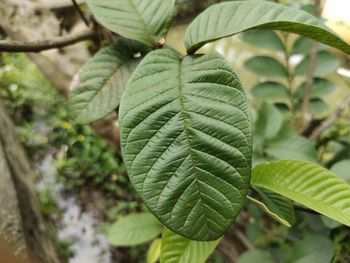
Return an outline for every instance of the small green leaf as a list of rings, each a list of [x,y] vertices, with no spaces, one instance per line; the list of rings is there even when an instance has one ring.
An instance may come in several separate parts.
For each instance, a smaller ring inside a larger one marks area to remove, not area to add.
[[[260,197],[263,203],[271,214],[270,215],[275,219],[285,225],[289,227],[291,227],[295,222],[295,214],[292,202],[288,199],[280,195],[263,188],[255,187],[254,189],[256,190]]]
[[[131,74],[137,66],[139,59],[134,57],[134,54],[139,52],[137,48],[129,44],[130,42],[122,40],[117,44],[102,49],[90,60],[82,67],[77,75],[76,84],[69,96],[68,102],[71,116],[79,123],[90,123],[98,120],[109,114],[119,106],[121,96]]]
[[[284,52],[285,48],[285,47],[278,34],[271,30],[254,30],[250,31],[247,31],[241,34],[241,39],[245,42],[260,48],[266,49],[274,51],[279,51]]]
[[[350,160],[345,160],[338,162],[331,167],[331,171],[333,172],[347,182],[350,183]]]
[[[310,113],[314,114],[315,115],[323,113],[327,108],[327,105],[322,99],[316,98],[310,100],[309,109]]]
[[[161,252],[160,263],[187,263],[192,262],[201,263],[205,263],[206,260],[215,249],[220,241],[220,239],[212,241],[206,241],[208,242],[190,240],[183,237],[174,233],[168,229],[164,228],[162,238]]]
[[[156,238],[160,234],[161,230],[161,226],[159,222],[152,214],[147,212],[132,214],[121,218],[117,220],[117,222],[110,226],[107,230],[107,237],[110,244],[114,246],[133,246],[142,244],[150,241]]]
[[[332,46],[350,54],[350,46],[342,39],[331,30],[324,25],[319,19],[301,10],[266,1],[251,1],[234,1],[221,3],[213,5],[206,10],[195,19],[188,27],[185,37],[185,45],[188,53],[191,54],[195,52],[206,43],[230,36],[252,29],[265,29],[280,30],[299,34],[316,40],[327,45]]]
[[[335,90],[336,86],[333,82],[323,78],[314,78],[313,81],[313,85],[312,90],[310,96],[310,98],[317,98],[328,94]],[[295,92],[295,96],[300,99],[304,98],[303,97],[304,92],[306,83],[304,82],[298,86]]]
[[[150,210],[163,224],[177,233],[191,239],[202,240],[213,240],[219,238],[228,229],[243,206],[248,188],[251,169],[251,121],[249,105],[246,95],[230,64],[215,51],[205,55],[198,55],[181,57],[174,51],[163,49],[149,53],[134,72],[123,95],[120,108],[121,142],[123,156],[131,182]]]
[[[159,258],[160,258],[161,248],[161,239],[155,239],[151,244],[148,250],[147,257],[147,263],[154,263],[158,262]]]
[[[314,72],[314,76],[320,76],[325,75],[332,72],[335,72],[336,70],[340,65],[338,58],[334,55],[327,51],[321,51],[317,53],[317,55],[316,62]],[[306,56],[295,68],[295,74],[298,75],[306,75],[307,73],[310,61],[310,57]]]
[[[283,64],[274,58],[267,56],[255,56],[255,57],[248,59],[244,64],[246,68],[255,73],[263,76],[274,77],[287,77],[288,73],[286,69]]]
[[[254,167],[251,182],[252,185],[270,190],[302,204],[320,213],[344,224],[350,227],[350,185],[328,170],[315,164],[303,161],[289,160],[283,160],[271,163],[262,163]]]
[[[242,254],[238,259],[237,263],[251,263],[255,262],[264,263],[275,263],[270,253],[266,251],[255,249],[253,250],[247,251]]]
[[[287,87],[277,82],[268,81],[270,82],[266,82],[260,83],[254,86],[251,91],[252,94],[255,98],[263,100],[272,100],[285,99],[289,98],[289,92]]]
[[[279,110],[274,106],[268,103],[265,103],[261,106],[258,117],[255,123],[255,128],[254,126],[255,133],[259,134],[262,138],[267,139],[271,139],[275,137],[278,133],[282,127],[283,123],[283,116]]]
[[[175,4],[175,0],[88,0],[86,1],[97,21],[110,30],[126,38],[136,40],[150,46],[155,46],[160,38],[164,38],[167,34],[174,11]]]
[[[312,39],[301,36],[302,37],[298,37],[293,44],[291,53],[294,55],[297,54],[309,54],[311,49],[313,39],[312,41]],[[326,47],[326,46],[322,44],[318,44],[318,50],[320,51],[325,49]]]

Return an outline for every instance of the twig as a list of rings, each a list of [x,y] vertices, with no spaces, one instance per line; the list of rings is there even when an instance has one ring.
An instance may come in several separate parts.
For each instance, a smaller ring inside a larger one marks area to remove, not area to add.
[[[73,35],[60,37],[53,39],[49,40],[37,41],[24,42],[14,41],[0,41],[0,52],[39,52],[51,49],[61,48],[86,40],[93,38],[95,36],[95,32],[91,27],[77,34]]]
[[[310,60],[307,71],[307,78],[306,83],[304,89],[304,94],[302,104],[301,122],[300,131],[303,132],[306,127],[308,122],[309,110],[309,103],[311,95],[313,85],[314,69],[315,71],[317,56],[318,44],[316,41],[312,41],[310,53]],[[315,0],[315,7],[314,14],[316,17],[320,17],[321,13],[321,1],[319,0]]]
[[[309,138],[310,140],[314,141],[318,139],[323,132],[327,129],[334,123],[344,110],[350,106],[350,93],[341,103],[334,113],[333,115],[329,116],[326,120],[322,122],[320,126],[316,129],[314,131]]]
[[[255,247],[249,240],[239,229],[235,228],[234,227],[233,232],[234,234],[248,250],[251,250],[255,248]]]
[[[72,4],[73,2],[74,7],[79,14],[82,19],[86,25],[87,26],[89,27],[90,24],[88,19],[86,18],[84,14],[80,8],[80,7],[76,0],[72,0]]]

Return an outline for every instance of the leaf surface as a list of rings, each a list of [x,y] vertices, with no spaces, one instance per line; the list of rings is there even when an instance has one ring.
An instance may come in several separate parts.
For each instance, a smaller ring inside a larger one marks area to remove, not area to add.
[[[159,222],[152,214],[147,212],[143,212],[129,215],[121,218],[107,229],[107,237],[110,244],[114,246],[133,246],[142,244],[150,241],[155,238],[160,234],[161,230],[161,226]]]
[[[350,46],[342,39],[331,30],[324,25],[320,20],[306,12],[298,9],[277,4],[265,1],[238,1],[226,2],[213,5],[207,9],[194,20],[187,29],[185,37],[185,45],[188,53],[191,54],[195,52],[206,43],[243,32],[252,29],[265,29],[280,30],[299,34],[316,40],[327,45],[329,45],[350,54]]]
[[[201,263],[205,263],[206,260],[214,250],[220,241],[221,240],[207,241],[196,241],[187,239],[181,236],[176,234],[168,229],[163,229],[161,252],[160,263],[185,263],[192,262]]]
[[[167,34],[174,11],[175,0],[86,0],[87,3],[98,22],[110,30],[126,38],[136,40],[150,46],[155,46],[160,38],[164,38]]]
[[[254,97],[258,99],[265,100],[287,99],[289,98],[289,92],[287,87],[277,82],[267,81],[269,82],[263,82],[256,85],[252,88],[251,92]]]
[[[200,55],[181,57],[173,51],[164,49],[151,52],[140,64],[133,75],[122,98],[120,110],[122,152],[131,181],[145,203],[164,225],[181,235],[192,239],[203,240],[213,240],[219,238],[230,226],[243,205],[249,184],[251,161],[251,122],[249,106],[245,92],[230,65],[216,52],[212,52],[207,55]]]
[[[263,76],[274,77],[282,77],[286,78],[288,75],[288,73],[286,69],[283,64],[274,58],[267,56],[256,56],[247,60],[244,64],[245,67],[251,71],[255,73]]]
[[[278,162],[260,164],[254,167],[251,182],[252,185],[264,188],[282,195],[306,206],[318,212],[344,224],[350,227],[350,185],[328,170],[315,164],[303,161],[289,160],[276,161]]]
[[[119,106],[121,96],[128,80],[131,74],[138,64],[139,59],[134,57],[134,53],[140,52],[134,48],[126,44],[126,42],[119,43],[102,49],[82,67],[77,75],[77,82],[69,96],[68,102],[71,116],[79,123],[90,123],[98,120],[109,114]]]

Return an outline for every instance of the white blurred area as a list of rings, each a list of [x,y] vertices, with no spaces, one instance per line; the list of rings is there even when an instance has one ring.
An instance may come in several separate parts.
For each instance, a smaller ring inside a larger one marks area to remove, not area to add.
[[[350,43],[350,0],[327,0],[325,3],[323,11],[323,16],[326,20],[326,24],[333,30],[337,33],[345,40]]]

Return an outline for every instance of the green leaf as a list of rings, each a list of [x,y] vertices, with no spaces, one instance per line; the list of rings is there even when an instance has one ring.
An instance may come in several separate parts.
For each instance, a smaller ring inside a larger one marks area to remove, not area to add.
[[[201,263],[205,263],[206,260],[214,250],[220,241],[220,239],[208,242],[190,240],[176,234],[168,229],[164,229],[163,232],[162,239],[161,252],[160,263],[185,263],[192,262]]]
[[[333,172],[347,182],[350,183],[350,160],[345,160],[338,162],[331,167],[331,171]]]
[[[304,37],[300,36],[302,37],[298,37],[293,44],[291,53],[294,55],[297,54],[309,54],[311,49],[312,43],[312,39]],[[319,44],[318,45],[318,50],[320,51],[325,49],[326,47],[325,45]]]
[[[264,188],[282,195],[310,208],[320,213],[344,224],[350,227],[350,185],[328,170],[315,164],[303,161],[289,160],[284,160],[275,162],[258,164],[253,170],[251,184],[255,186]]]
[[[333,82],[323,78],[314,78],[313,81],[313,85],[312,90],[310,96],[310,98],[316,98],[327,95],[328,94],[335,90],[336,86]],[[306,82],[304,82],[298,86],[294,95],[300,99],[302,99],[303,98]]]
[[[283,123],[283,116],[279,110],[274,106],[268,103],[265,103],[261,106],[258,117],[255,123],[255,127],[254,128],[255,132],[265,139],[270,139],[274,138],[282,127]]]
[[[273,82],[269,81],[270,82],[266,82],[260,83],[254,86],[251,91],[252,94],[255,98],[263,100],[273,100],[284,99],[289,98],[289,92],[287,87],[277,82]]]
[[[120,43],[102,49],[82,67],[77,75],[76,86],[69,95],[68,103],[72,117],[79,123],[90,123],[105,117],[119,106],[121,96],[131,74],[137,66],[139,59],[134,57],[135,53],[140,52],[135,49],[127,45],[126,42],[121,41]]]
[[[159,258],[160,258],[161,248],[161,239],[155,239],[151,244],[148,250],[147,257],[147,263],[154,263],[158,262]]]
[[[343,40],[327,27],[317,18],[301,10],[265,1],[233,1],[231,2],[226,2],[213,5],[206,10],[195,19],[188,27],[185,37],[185,45],[188,53],[191,54],[195,52],[206,43],[243,32],[252,29],[263,29],[280,30],[299,34],[316,40],[327,45],[329,45],[350,54],[350,46]]]
[[[317,235],[312,236],[308,236],[302,240],[296,243],[292,249],[288,252],[287,262],[300,263],[331,263],[335,250],[334,246],[331,240],[323,236]]]
[[[256,56],[247,60],[244,65],[246,68],[255,73],[263,76],[274,77],[287,77],[288,73],[286,69],[282,63],[275,59],[271,57],[267,56]]]
[[[272,257],[269,252],[261,250],[255,249],[253,250],[247,251],[242,254],[238,259],[237,263],[251,263],[255,262],[264,263],[274,263],[274,261]]]
[[[327,51],[321,51],[317,53],[317,55],[316,62],[313,76],[320,76],[325,75],[332,72],[335,72],[336,70],[340,65],[338,58],[334,55]],[[298,75],[306,75],[307,73],[310,61],[310,56],[306,56],[295,68],[295,74]]]
[[[141,212],[143,213],[131,214],[121,218],[117,220],[117,222],[110,226],[107,231],[107,237],[110,244],[114,246],[133,246],[142,244],[150,241],[156,238],[160,234],[161,230],[161,226],[157,219],[150,213],[146,212]]]
[[[88,0],[86,1],[97,21],[110,30],[126,38],[136,40],[150,46],[155,46],[160,38],[164,38],[167,34],[174,11],[175,0],[96,0]]]
[[[245,42],[257,47],[274,51],[279,51],[284,52],[285,48],[285,47],[279,36],[274,31],[270,30],[256,30],[252,31],[248,31],[241,34],[241,39]]]
[[[245,92],[228,62],[218,52],[212,52],[207,55],[186,56],[182,59],[178,54],[170,50],[158,50],[150,53],[140,64],[133,75],[123,95],[120,110],[121,136],[122,152],[131,181],[145,203],[163,224],[177,233],[191,239],[204,240],[213,240],[219,238],[229,227],[242,208],[249,184],[251,161],[251,120],[249,106]]]
[[[315,115],[323,113],[327,108],[327,104],[321,99],[317,98],[310,100],[309,109],[310,113],[311,113]]]
[[[261,199],[263,204],[267,207],[267,211],[264,209],[270,216],[286,226],[291,227],[295,222],[295,214],[292,202],[288,199],[280,195],[270,191],[263,188],[254,187],[255,191],[256,190],[259,195]]]

